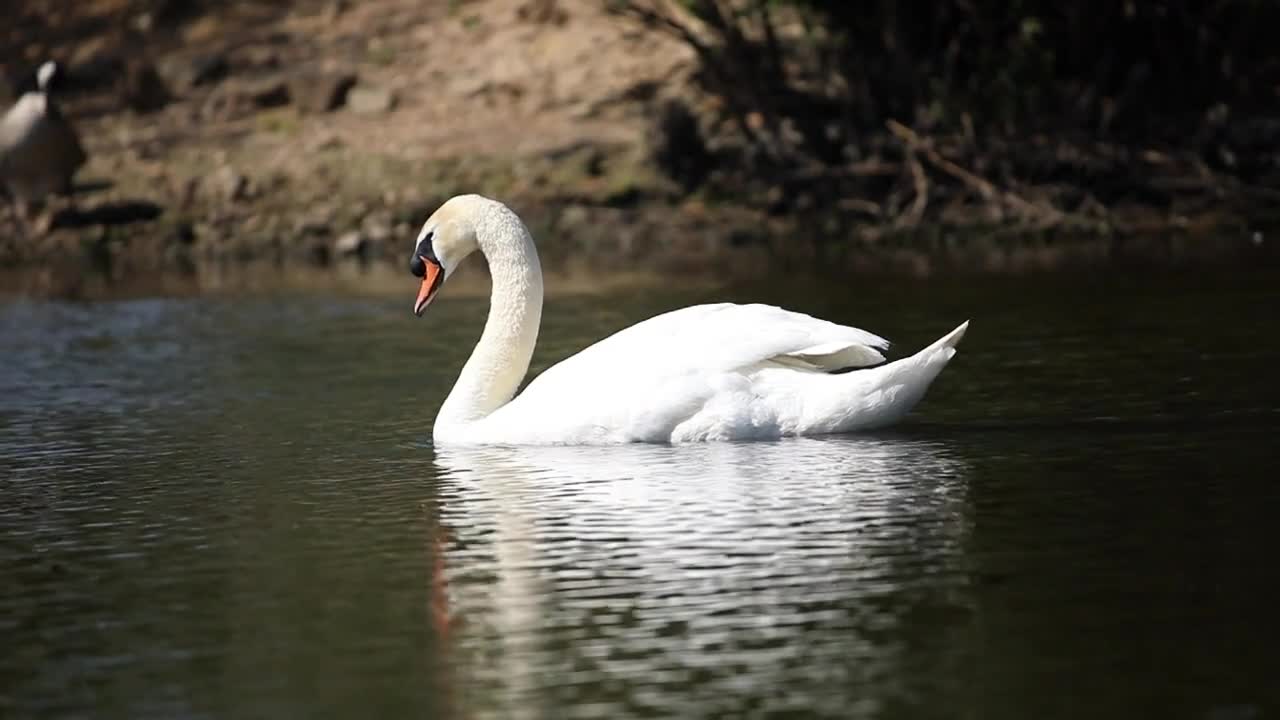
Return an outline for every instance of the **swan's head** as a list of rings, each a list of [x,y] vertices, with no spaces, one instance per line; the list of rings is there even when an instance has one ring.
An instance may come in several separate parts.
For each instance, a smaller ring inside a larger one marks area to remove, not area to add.
[[[435,296],[443,283],[466,257],[478,248],[476,232],[474,205],[480,199],[476,196],[457,196],[446,202],[429,217],[416,238],[410,264],[410,271],[422,280],[414,307],[414,314],[420,316]]]

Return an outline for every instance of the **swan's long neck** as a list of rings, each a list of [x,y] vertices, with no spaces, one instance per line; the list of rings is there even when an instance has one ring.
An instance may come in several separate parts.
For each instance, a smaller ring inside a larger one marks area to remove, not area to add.
[[[513,398],[527,371],[536,343],[540,322],[543,298],[543,283],[539,260],[530,234],[515,213],[495,203],[476,221],[476,240],[489,265],[492,281],[490,310],[482,335],[462,370],[457,382],[442,406],[436,420],[436,434],[447,433],[482,419],[507,403]]]

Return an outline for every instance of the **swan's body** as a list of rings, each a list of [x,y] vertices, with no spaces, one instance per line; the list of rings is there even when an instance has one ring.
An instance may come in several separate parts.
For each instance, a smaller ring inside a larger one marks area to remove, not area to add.
[[[623,330],[544,371],[516,398],[536,343],[543,295],[541,271],[531,236],[516,215],[501,203],[476,196],[460,196],[449,201],[426,222],[415,250],[415,271],[425,276],[415,311],[420,313],[458,262],[477,247],[488,259],[493,282],[490,312],[483,334],[436,419],[433,435],[437,443],[586,444],[756,439],[846,432],[887,425],[901,418],[919,401],[966,331],[967,322],[916,355],[883,365],[887,341],[874,334],[770,306],[721,304],[693,306],[660,315]]]

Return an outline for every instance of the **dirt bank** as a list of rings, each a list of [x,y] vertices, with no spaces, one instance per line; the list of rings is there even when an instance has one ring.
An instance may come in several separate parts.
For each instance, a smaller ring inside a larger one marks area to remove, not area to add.
[[[831,226],[821,208],[769,207],[745,191],[735,198],[732,177],[702,188],[682,188],[656,159],[672,142],[662,109],[675,97],[706,128],[716,101],[695,87],[696,59],[684,43],[614,15],[592,0],[533,0],[183,3],[160,0],[100,0],[52,11],[33,0],[16,0],[18,20],[0,38],[9,84],[20,91],[31,67],[52,56],[69,66],[64,106],[79,128],[91,158],[72,198],[52,204],[53,229],[37,237],[23,235],[7,209],[0,211],[0,278],[10,290],[63,293],[97,283],[82,278],[86,268],[108,280],[163,285],[176,277],[224,286],[240,267],[249,275],[338,266],[398,267],[419,224],[440,201],[457,192],[479,192],[503,198],[521,212],[539,239],[548,267],[569,275],[601,269],[648,274],[756,273],[768,268],[898,269],[922,274],[956,266],[1003,270],[1103,261],[1116,254],[1115,235],[1156,234],[1151,257],[1273,257],[1258,223],[1210,207],[1189,217],[1138,203],[1098,219],[1033,228],[981,222],[903,228],[886,222]]]

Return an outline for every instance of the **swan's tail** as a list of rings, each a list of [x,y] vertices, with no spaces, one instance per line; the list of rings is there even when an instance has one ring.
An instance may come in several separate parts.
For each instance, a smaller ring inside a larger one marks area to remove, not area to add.
[[[909,359],[919,357],[927,353],[935,353],[939,351],[944,351],[948,360],[955,354],[955,349],[963,338],[967,330],[969,323],[968,319],[952,331]]]
[[[901,419],[921,400],[935,378],[956,352],[956,348],[966,332],[970,322],[966,321],[949,333],[914,355],[874,368],[852,372],[845,376],[852,385],[840,400],[845,403],[843,412],[835,413],[836,425],[828,431],[842,432],[883,427]]]

